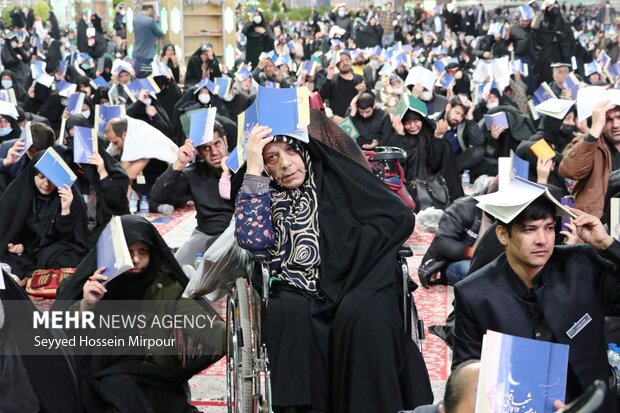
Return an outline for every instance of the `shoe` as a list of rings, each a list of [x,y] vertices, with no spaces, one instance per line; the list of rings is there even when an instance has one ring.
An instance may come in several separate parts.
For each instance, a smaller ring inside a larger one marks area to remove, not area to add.
[[[174,211],[174,207],[172,205],[166,204],[162,204],[158,206],[157,211],[162,214],[167,216],[172,215]]]

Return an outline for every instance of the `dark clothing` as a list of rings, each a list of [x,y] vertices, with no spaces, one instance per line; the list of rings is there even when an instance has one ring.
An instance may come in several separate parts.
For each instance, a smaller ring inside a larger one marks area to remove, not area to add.
[[[551,63],[556,62],[570,62],[576,47],[576,41],[569,23],[568,24],[560,14],[553,16],[548,13],[544,12],[545,14],[538,28],[532,30],[533,54],[534,71],[539,82],[549,82],[553,81]]]
[[[255,69],[258,65],[259,57],[262,52],[268,52],[274,49],[274,36],[270,28],[264,21],[259,25],[257,25],[251,21],[244,26],[242,32],[247,38],[245,63],[251,63]],[[264,33],[259,33],[254,29],[258,26],[262,27],[265,29]]]
[[[312,139],[307,146],[316,185],[315,196],[319,221],[320,291],[313,293],[280,283],[274,287],[264,326],[273,370],[273,400],[275,406],[306,406],[319,411],[348,412],[393,412],[429,403],[432,398],[426,369],[419,352],[398,324],[400,320],[398,298],[402,293],[396,251],[412,231],[414,217],[404,204],[365,168],[330,147]],[[330,246],[355,243],[356,248],[337,251]],[[244,169],[235,175],[232,189],[239,188]],[[255,194],[240,193],[239,198],[247,199]],[[296,343],[302,347],[300,351],[289,351]]]
[[[348,108],[352,100],[358,93],[354,86],[364,81],[362,77],[354,74],[352,80],[344,79],[341,75],[337,74],[330,80],[326,79],[319,92],[323,100],[329,100],[329,106],[335,115],[345,117]]]
[[[530,28],[524,28],[519,24],[513,24],[510,29],[510,42],[512,42],[514,47],[514,53],[516,58],[527,56],[531,56],[532,51],[531,32]]]
[[[364,118],[357,114],[353,117],[351,119],[355,127],[360,135],[357,140],[358,145],[370,144],[374,138],[381,144],[384,139],[388,137],[392,130],[392,126],[390,117],[388,113],[381,109],[375,108],[371,117],[369,118]]]
[[[130,245],[139,240],[149,245],[149,265],[138,274],[121,274],[106,284],[107,291],[93,310],[97,313],[106,313],[118,314],[124,303],[118,300],[150,301],[165,300],[168,305],[155,315],[161,317],[164,313],[173,316],[200,316],[214,319],[213,327],[202,329],[185,328],[175,329],[174,335],[180,334],[176,344],[178,355],[168,356],[152,353],[145,348],[131,356],[91,355],[81,355],[78,359],[78,369],[85,393],[85,411],[98,412],[102,411],[118,413],[130,411],[138,411],[158,413],[194,411],[188,401],[183,385],[192,376],[217,361],[222,356],[225,333],[224,323],[204,299],[195,300],[181,298],[188,279],[154,226],[144,218],[136,215],[123,215],[121,219],[126,242]],[[83,286],[95,269],[97,261],[95,249],[80,264],[74,276],[61,284],[53,310],[76,309],[82,296]],[[122,331],[133,334],[147,334],[150,330],[138,327]],[[96,335],[98,330],[89,330],[78,334]]]
[[[48,195],[42,195],[36,187],[34,181],[37,171],[34,166],[44,152],[40,152],[8,187],[0,199],[0,214],[3,218],[0,222],[0,259],[11,266],[13,272],[21,278],[29,276],[34,269],[76,267],[86,253],[87,235],[87,225],[86,210],[82,196],[76,187],[72,186],[73,198],[69,215],[61,216],[60,198],[56,190]],[[24,253],[20,255],[8,252],[7,247],[9,243],[24,245]]]
[[[167,113],[157,99],[152,99],[151,103],[157,111],[156,115],[152,117],[146,113],[146,105],[141,100],[137,100],[131,104],[127,106],[126,115],[136,119],[144,121],[154,127],[167,136],[172,136],[171,123]]]
[[[368,24],[363,28],[356,32],[356,43],[359,48],[373,47],[382,45],[383,28],[379,25],[372,26]]]
[[[416,136],[406,134],[401,136],[394,133],[390,134],[382,143],[383,146],[394,146],[404,149],[407,153],[407,158],[403,165],[407,182],[410,183],[417,179],[426,179],[439,173],[445,180],[448,188],[451,202],[455,200],[463,195],[463,191],[458,173],[454,167],[456,161],[447,140],[434,138],[432,130],[427,126],[423,126],[422,131]]]
[[[446,209],[439,222],[437,233],[422,260],[422,264],[433,258],[441,260],[444,259],[450,262],[456,262],[466,259],[465,254],[466,249],[474,244],[477,238],[480,227],[482,214],[482,210],[476,207],[477,202],[472,196],[466,196],[458,199]]]
[[[188,62],[185,77],[185,81],[184,86],[186,91],[187,90],[196,84],[200,82],[203,78],[207,77],[213,81],[217,77],[223,76],[219,67],[219,62],[215,56],[213,60],[207,60],[204,70],[203,68],[203,63],[201,59],[202,47],[200,47],[193,53]]]
[[[608,380],[609,369],[604,338],[604,320],[605,308],[608,304],[617,302],[620,297],[620,288],[614,264],[605,260],[590,245],[556,246],[552,256],[539,274],[539,280],[535,280],[531,300],[523,300],[524,285],[520,290],[514,285],[520,283],[503,255],[457,284],[455,288],[455,304],[456,320],[453,367],[464,361],[479,358],[481,353],[482,336],[489,329],[503,333],[533,339],[547,338],[559,343],[570,345],[567,402],[576,397],[596,379]],[[571,339],[566,332],[587,313],[593,320]],[[615,263],[620,263],[620,244],[616,241],[603,254]],[[539,308],[549,330],[545,332],[546,326],[534,317],[535,313],[531,312],[532,300]],[[599,411],[612,412],[608,405]]]
[[[219,195],[218,185],[219,181],[219,175],[202,161],[193,163],[181,171],[176,171],[169,167],[157,180],[151,191],[151,197],[158,203],[170,203],[181,197],[191,196],[196,208],[198,225],[197,229],[208,235],[219,235],[229,226],[233,211],[233,201],[222,199]]]

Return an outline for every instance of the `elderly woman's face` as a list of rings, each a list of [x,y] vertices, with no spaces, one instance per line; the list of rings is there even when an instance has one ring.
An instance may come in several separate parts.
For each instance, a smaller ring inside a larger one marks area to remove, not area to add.
[[[285,142],[271,142],[263,148],[263,157],[265,165],[273,179],[281,186],[287,189],[294,189],[298,188],[304,183],[306,176],[306,166],[300,154],[293,145]]]

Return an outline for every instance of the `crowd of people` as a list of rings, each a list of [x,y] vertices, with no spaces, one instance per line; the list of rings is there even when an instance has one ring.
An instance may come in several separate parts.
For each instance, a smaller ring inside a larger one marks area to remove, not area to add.
[[[610,1],[595,7],[569,6],[550,0],[494,9],[445,5],[424,9],[421,4],[400,11],[389,1],[352,12],[342,3],[323,15],[313,8],[307,20],[266,19],[261,9],[237,6],[237,41],[234,67],[224,65],[213,44],[205,42],[194,52],[166,42],[153,6],[145,4],[128,23],[123,3],[118,6],[109,31],[99,16],[86,9],[69,27],[60,27],[52,12],[44,19],[16,6],[4,24],[0,62],[0,222],[1,300],[22,301],[24,315],[35,311],[23,289],[36,269],[76,268],[75,273],[58,286],[56,308],[93,312],[108,300],[175,300],[186,313],[215,315],[207,301],[182,297],[189,278],[184,271],[233,223],[236,242],[243,250],[269,252],[271,273],[269,308],[263,321],[275,412],[397,412],[402,410],[474,412],[476,389],[466,377],[477,376],[483,336],[488,330],[570,345],[566,399],[555,403],[557,409],[581,395],[595,379],[613,382],[606,351],[620,300],[620,246],[615,238],[620,212],[612,206],[620,188],[620,99],[613,92],[620,81],[620,25]],[[218,318],[208,331],[185,331],[194,346],[177,359],[55,355],[42,364],[27,356],[7,356],[1,363],[1,412],[48,411],[192,411],[187,379],[224,356],[228,338],[224,321]],[[453,348],[454,376],[446,386],[445,403],[435,404],[424,358],[402,327],[402,280],[396,254],[414,230],[416,213],[429,206],[444,210],[435,237],[418,270],[421,285],[454,284],[454,310],[444,325],[429,328]],[[509,157],[527,162],[524,178],[544,186],[555,198],[573,200],[572,218],[560,225],[555,205],[541,195],[508,221],[478,208],[474,196],[497,191],[502,159]],[[272,125],[238,125],[238,121],[264,88],[304,88],[309,89],[310,123],[306,128],[272,136]],[[172,253],[149,220],[135,215],[137,199],[147,201],[150,211],[167,215],[193,201],[198,224],[181,247]],[[113,216],[120,216],[133,268],[110,281],[96,265],[96,243]],[[35,165],[51,147],[77,176],[74,186],[57,187]],[[190,139],[191,113],[216,107],[212,138],[198,145]],[[76,139],[81,128],[94,128],[97,146],[88,163],[75,162]],[[0,349],[15,348],[19,326],[0,302]],[[229,155],[241,143],[247,161],[236,171],[229,166]],[[388,166],[373,159],[384,147],[401,158]],[[610,389],[600,412],[617,412],[617,399]],[[135,41],[127,47],[127,24],[132,23]],[[63,389],[45,388],[51,382],[65,384]],[[550,151],[536,152],[542,140]],[[67,395],[64,407],[57,399],[60,393]]]

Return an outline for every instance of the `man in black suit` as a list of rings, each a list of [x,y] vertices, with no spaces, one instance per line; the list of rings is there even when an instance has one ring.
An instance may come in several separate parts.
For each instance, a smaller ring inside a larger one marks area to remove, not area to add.
[[[496,235],[505,249],[505,253],[455,286],[455,310],[456,316],[453,367],[467,360],[480,358],[483,335],[489,330],[522,337],[570,345],[566,398],[568,402],[578,396],[596,379],[608,380],[610,371],[607,359],[604,332],[605,308],[608,304],[618,302],[620,297],[620,281],[614,264],[620,263],[620,244],[611,237],[597,218],[577,210],[573,210],[577,217],[573,219],[578,235],[585,243],[571,246],[555,246],[555,206],[543,196],[533,202],[511,222],[497,224]],[[616,411],[609,396],[602,411],[607,412]]]

